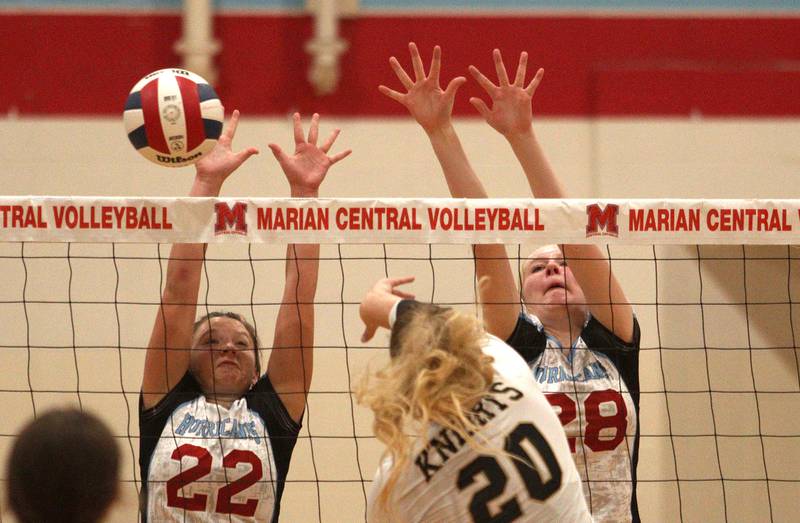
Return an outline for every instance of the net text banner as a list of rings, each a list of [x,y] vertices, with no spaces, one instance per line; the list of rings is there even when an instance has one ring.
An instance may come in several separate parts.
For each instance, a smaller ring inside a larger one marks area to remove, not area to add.
[[[504,243],[690,244],[800,244],[800,200],[692,200],[488,199],[397,199],[186,198],[28,197],[0,197],[0,241],[159,243],[199,242],[302,243],[433,243],[437,244]]]

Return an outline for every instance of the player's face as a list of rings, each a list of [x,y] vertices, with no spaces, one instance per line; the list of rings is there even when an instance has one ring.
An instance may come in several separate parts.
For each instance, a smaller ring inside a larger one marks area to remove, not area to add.
[[[257,379],[254,346],[253,341],[244,325],[236,319],[225,317],[215,317],[201,323],[194,333],[190,369],[205,393],[243,395]]]
[[[557,245],[548,245],[535,250],[529,257],[523,267],[523,296],[528,307],[534,314],[543,307],[556,305],[563,306],[567,304],[585,306],[585,297],[581,288],[573,275]]]

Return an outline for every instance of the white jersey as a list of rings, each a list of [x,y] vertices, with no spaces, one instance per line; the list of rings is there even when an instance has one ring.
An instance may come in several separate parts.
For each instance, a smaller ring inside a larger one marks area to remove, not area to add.
[[[393,489],[390,514],[380,513],[376,503],[393,464],[386,458],[379,468],[371,488],[368,505],[369,521],[374,522],[393,521],[442,523],[503,521],[508,522],[592,522],[582,493],[580,478],[574,464],[561,426],[551,407],[536,385],[524,360],[501,340],[490,335],[483,351],[494,358],[494,381],[488,393],[472,410],[473,418],[481,427],[479,433],[490,447],[502,451],[496,454],[474,449],[452,430],[432,427],[427,438],[419,440],[410,463]]]
[[[244,396],[227,408],[207,401],[204,395],[198,394],[196,382],[188,373],[178,386],[154,408],[142,413],[142,470],[146,503],[145,522],[265,522],[276,521],[289,460],[299,427],[289,416],[265,376]]]
[[[570,449],[582,479],[585,496],[596,522],[620,523],[638,520],[635,492],[635,469],[638,445],[637,414],[638,393],[632,395],[630,385],[638,392],[638,322],[634,330],[634,343],[624,343],[595,319],[589,318],[581,334],[570,349],[562,349],[558,342],[546,334],[538,318],[530,314],[521,316],[516,329],[509,342],[529,363],[536,382],[557,414],[564,427]]]

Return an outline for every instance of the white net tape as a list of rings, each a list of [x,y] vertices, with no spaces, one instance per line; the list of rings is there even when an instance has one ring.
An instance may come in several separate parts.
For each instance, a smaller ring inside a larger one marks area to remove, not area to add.
[[[145,242],[169,243],[184,242],[213,242],[376,243],[429,243],[446,244],[539,242],[544,243],[664,244],[794,244],[800,239],[800,200],[694,200],[684,199],[600,200],[578,199],[553,200],[515,199],[300,199],[278,198],[218,199],[212,198],[0,197],[0,241]]]

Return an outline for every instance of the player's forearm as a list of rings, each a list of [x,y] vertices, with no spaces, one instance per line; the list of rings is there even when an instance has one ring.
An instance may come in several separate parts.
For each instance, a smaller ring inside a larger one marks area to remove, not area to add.
[[[196,304],[206,244],[174,244],[171,250],[162,300],[162,306],[175,305],[192,306]]]
[[[487,198],[485,189],[472,168],[460,141],[454,128],[451,125],[428,133],[432,146],[443,171],[451,196],[459,198]]]
[[[519,307],[518,293],[514,277],[503,245],[486,244],[473,246],[476,260],[476,277],[479,282],[486,282],[479,285],[484,319],[490,333],[500,336],[510,335]],[[487,194],[481,182],[470,165],[459,139],[453,127],[450,126],[434,133],[429,133],[430,140],[444,173],[452,196],[470,198],[486,198]]]
[[[300,313],[300,317],[304,319],[309,315],[313,316],[313,307],[318,281],[320,247],[316,244],[292,244],[287,247],[285,271],[285,285],[283,299],[283,305],[292,304],[295,311]],[[302,323],[311,323],[305,321]]]
[[[302,415],[304,396],[299,394],[309,389],[313,368],[314,327],[315,319],[314,301],[317,284],[319,245],[288,245],[286,260],[286,279],[282,303],[276,319],[276,328],[273,346],[275,350],[270,358],[269,371],[278,392],[288,395],[283,399],[293,418],[297,419]],[[279,369],[273,372],[272,368]]]
[[[194,244],[173,244],[167,269],[166,282],[164,290],[162,303],[196,303],[206,244]],[[189,193],[189,197],[215,197],[219,195],[223,181],[217,178],[197,174]]]
[[[563,198],[567,196],[563,186],[550,165],[539,142],[532,128],[530,132],[506,135],[507,139],[525,174],[533,195],[538,198]]]

